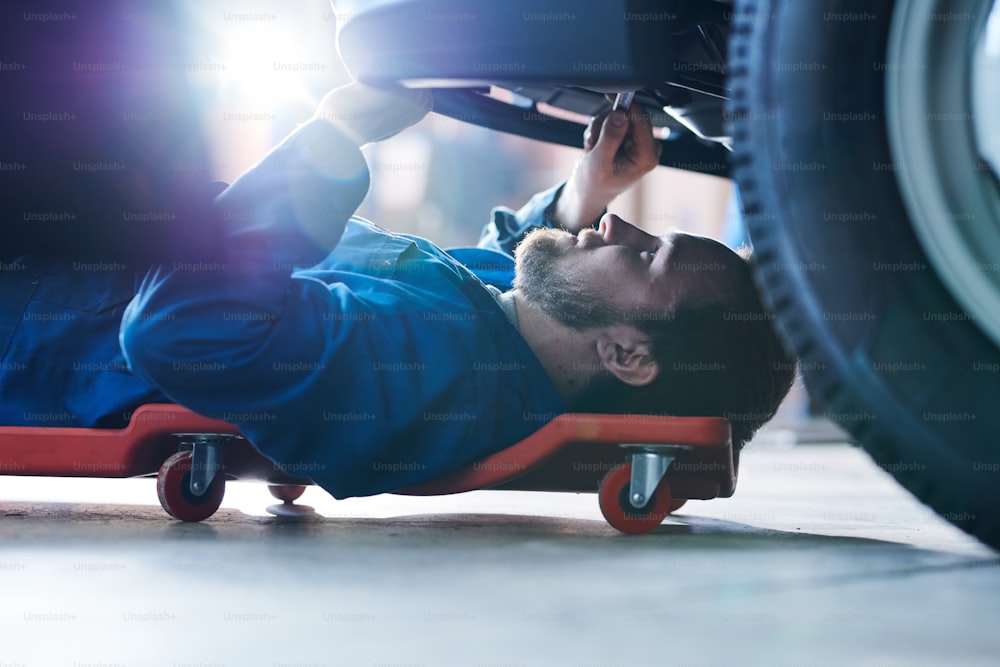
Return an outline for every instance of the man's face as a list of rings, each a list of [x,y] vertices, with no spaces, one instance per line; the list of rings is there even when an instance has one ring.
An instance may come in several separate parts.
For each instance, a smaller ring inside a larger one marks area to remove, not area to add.
[[[677,232],[654,236],[612,214],[602,217],[598,230],[586,229],[576,235],[560,230],[542,229],[531,232],[516,249],[516,288],[551,317],[576,330],[625,322],[630,314],[657,313],[668,316],[682,297],[692,289],[709,299],[722,288],[712,274],[721,274],[727,262],[740,259],[726,247],[710,239]]]

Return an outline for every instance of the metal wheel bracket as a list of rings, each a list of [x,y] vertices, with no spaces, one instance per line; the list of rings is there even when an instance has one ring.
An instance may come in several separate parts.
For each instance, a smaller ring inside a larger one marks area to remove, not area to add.
[[[679,453],[677,449],[691,449],[678,445],[669,445],[665,446],[639,446],[640,451],[631,454],[632,464],[632,476],[630,481],[628,494],[629,500],[636,509],[643,509],[649,502],[671,464]]]
[[[222,447],[228,440],[241,437],[227,434],[176,434],[185,438],[181,443],[182,449],[188,449],[192,451],[189,490],[194,497],[201,497],[207,492],[216,476],[223,467],[222,460]]]
[[[193,446],[190,477],[190,492],[197,497],[204,495],[221,467],[220,462],[220,452],[217,444],[209,442],[194,442]]]

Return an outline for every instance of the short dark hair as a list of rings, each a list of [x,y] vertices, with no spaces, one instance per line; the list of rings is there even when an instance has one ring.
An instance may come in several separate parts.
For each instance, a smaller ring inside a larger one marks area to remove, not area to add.
[[[697,294],[686,294],[673,308],[660,312],[635,313],[629,317],[630,323],[649,338],[660,369],[654,382],[638,387],[627,385],[608,373],[597,375],[570,406],[571,411],[582,412],[726,417],[731,425],[734,451],[738,451],[775,412],[792,385],[795,373],[796,358],[787,352],[774,327],[773,316],[764,307],[753,283],[749,263],[749,252],[745,251],[725,266],[734,273],[726,277],[727,290],[721,299],[700,300]]]

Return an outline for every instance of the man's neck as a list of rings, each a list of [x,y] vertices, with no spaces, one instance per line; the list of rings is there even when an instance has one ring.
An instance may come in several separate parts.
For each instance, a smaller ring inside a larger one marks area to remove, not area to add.
[[[530,303],[515,289],[508,293],[512,295],[517,315],[519,331],[543,366],[567,405],[580,393],[597,369],[598,361],[590,338],[561,324]]]
[[[490,285],[486,285],[487,290],[492,294],[497,301],[511,325],[520,331],[520,325],[517,314],[513,291],[502,292],[494,286]]]

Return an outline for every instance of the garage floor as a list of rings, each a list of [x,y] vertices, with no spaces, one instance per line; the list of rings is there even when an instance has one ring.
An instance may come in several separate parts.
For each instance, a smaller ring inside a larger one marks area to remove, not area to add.
[[[223,511],[202,525],[172,521],[157,507],[152,480],[52,480],[4,477],[0,483],[0,666],[104,665],[227,666],[335,665],[385,667],[459,665],[477,667],[550,666],[869,665],[996,665],[1000,649],[1000,559],[913,500],[859,450],[846,445],[809,445],[790,448],[759,446],[746,451],[735,498],[689,504],[678,518],[645,537],[622,537],[602,521],[595,496],[482,492],[443,498],[383,497],[334,502],[313,488],[302,498],[320,513],[312,520],[292,523],[263,514],[270,498],[262,486],[231,484]]]

